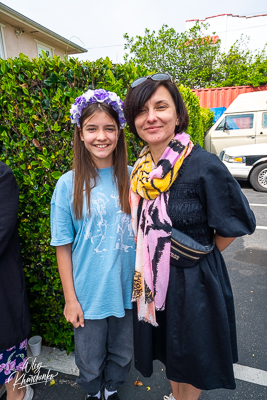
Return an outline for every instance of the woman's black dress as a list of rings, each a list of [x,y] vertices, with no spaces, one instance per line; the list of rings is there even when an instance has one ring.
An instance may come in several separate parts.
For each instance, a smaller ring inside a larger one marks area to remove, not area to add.
[[[188,383],[200,389],[207,390],[218,388],[235,389],[235,383],[232,364],[238,361],[233,295],[225,263],[219,250],[215,246],[214,250],[203,259],[197,266],[190,268],[178,268],[171,265],[169,283],[165,311],[157,312],[158,328],[146,323],[137,321],[136,308],[134,303],[135,367],[147,378],[153,373],[153,360],[158,359],[165,364],[168,379],[178,382]],[[255,217],[240,189],[239,185],[216,155],[210,154],[196,144],[189,156],[185,159],[177,178],[171,187],[168,210],[173,226],[204,245],[211,243],[214,230],[222,237],[236,237],[253,233],[255,226]]]

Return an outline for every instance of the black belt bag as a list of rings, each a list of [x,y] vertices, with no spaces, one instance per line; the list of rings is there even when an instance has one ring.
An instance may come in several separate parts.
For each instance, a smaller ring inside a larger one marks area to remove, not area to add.
[[[200,244],[185,234],[174,228],[172,228],[171,243],[170,263],[175,266],[180,267],[193,267],[203,259],[206,255],[212,251],[214,247],[214,243],[206,246]]]

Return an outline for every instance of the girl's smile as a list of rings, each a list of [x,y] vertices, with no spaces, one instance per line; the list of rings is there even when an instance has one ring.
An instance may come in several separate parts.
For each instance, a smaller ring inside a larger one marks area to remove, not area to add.
[[[113,165],[113,152],[117,145],[119,130],[115,121],[107,114],[103,111],[99,111],[86,119],[82,127],[80,134],[81,139],[87,149],[91,154],[96,164],[97,168],[107,168]]]

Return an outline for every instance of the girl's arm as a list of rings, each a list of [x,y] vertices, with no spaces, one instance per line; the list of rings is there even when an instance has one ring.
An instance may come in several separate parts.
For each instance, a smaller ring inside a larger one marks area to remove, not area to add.
[[[221,252],[227,248],[236,238],[234,237],[225,237],[219,236],[216,232],[215,235],[215,243],[217,247],[220,251]]]
[[[59,272],[63,288],[65,301],[64,315],[67,321],[72,323],[75,328],[78,328],[79,326],[84,327],[84,321],[83,312],[80,304],[77,299],[74,287],[72,269],[72,243],[56,247],[56,253]]]

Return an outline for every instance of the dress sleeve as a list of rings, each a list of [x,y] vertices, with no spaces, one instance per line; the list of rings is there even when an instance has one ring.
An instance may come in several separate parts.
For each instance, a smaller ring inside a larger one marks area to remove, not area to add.
[[[237,237],[253,233],[256,227],[256,222],[254,214],[250,208],[246,197],[242,192],[239,184],[232,176],[226,167],[217,156],[207,152],[200,175],[200,190],[199,188],[200,199],[207,213],[208,225],[216,230],[219,235],[223,237]]]
[[[19,191],[17,182],[12,171],[8,166],[1,162],[0,167],[0,258],[4,253],[14,233],[14,229],[17,229],[17,221],[19,201]]]
[[[70,205],[70,197],[66,183],[60,178],[57,184],[52,197],[51,204],[51,214],[50,218],[51,224],[51,246],[60,246],[74,242],[75,233],[72,215]]]

